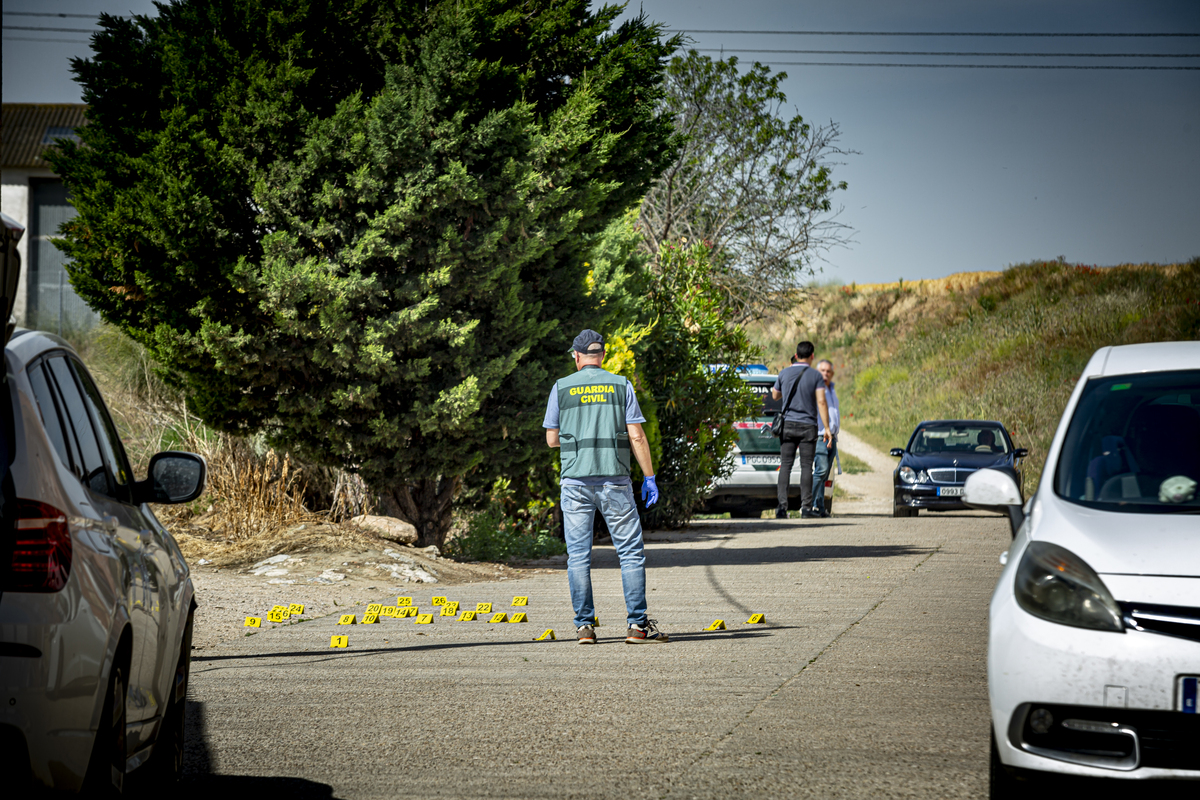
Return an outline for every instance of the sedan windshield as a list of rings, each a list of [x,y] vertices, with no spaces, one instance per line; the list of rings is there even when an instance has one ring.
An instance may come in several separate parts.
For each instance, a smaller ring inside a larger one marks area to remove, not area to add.
[[[1091,379],[1086,385],[1070,422],[1055,476],[1055,492],[1065,500],[1109,511],[1135,512],[1200,512],[1197,484],[1200,480],[1200,371],[1176,371]]]
[[[970,424],[945,424],[923,425],[915,431],[909,448],[910,452],[917,455],[940,453],[967,453],[1000,454],[1008,452],[1006,438],[1002,430],[996,425]]]

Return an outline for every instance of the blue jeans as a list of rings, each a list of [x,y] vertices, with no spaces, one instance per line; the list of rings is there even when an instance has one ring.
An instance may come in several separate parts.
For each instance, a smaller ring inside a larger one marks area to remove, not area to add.
[[[812,508],[820,513],[824,513],[824,500],[825,482],[831,470],[837,451],[836,437],[828,448],[822,435],[817,442],[813,465],[813,475]]]
[[[629,625],[643,625],[647,618],[645,563],[641,524],[631,485],[606,484],[601,486],[562,485],[561,490],[561,504],[568,557],[568,579],[577,628],[594,622],[595,614],[591,578],[591,556],[594,515],[599,510],[607,524],[619,559]]]

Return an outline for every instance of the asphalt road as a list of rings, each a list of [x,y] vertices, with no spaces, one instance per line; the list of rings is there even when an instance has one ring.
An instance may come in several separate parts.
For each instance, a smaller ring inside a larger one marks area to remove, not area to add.
[[[269,630],[206,650],[193,660],[185,796],[213,797],[243,794],[349,798],[650,797],[678,798],[779,797],[947,798],[986,796],[988,721],[985,667],[987,603],[1010,537],[1005,519],[961,512],[907,519],[863,515],[817,520],[696,522],[687,532],[652,535],[647,551],[651,614],[672,637],[667,645],[626,646],[619,571],[612,547],[597,549],[593,578],[602,625],[595,648],[575,644],[565,571],[514,581],[416,589],[412,594],[423,612],[437,593],[466,604],[488,601],[507,612],[513,595],[528,595],[530,624],[395,620],[350,627],[348,649],[329,649],[330,635],[347,631],[334,617]],[[555,641],[531,641],[548,627],[563,637]],[[755,612],[766,614],[766,625],[744,624]],[[704,631],[718,617],[728,630]]]

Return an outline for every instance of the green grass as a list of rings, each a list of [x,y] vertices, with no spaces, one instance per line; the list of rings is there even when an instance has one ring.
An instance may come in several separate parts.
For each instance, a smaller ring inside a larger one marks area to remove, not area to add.
[[[873,471],[867,463],[854,456],[844,452],[839,452],[838,457],[843,472],[849,474],[859,474]]]
[[[1078,376],[1095,350],[1107,345],[1200,338],[1200,258],[1186,264],[1126,266],[1100,269],[1054,261],[1019,265],[966,291],[924,295],[889,291],[830,303],[814,341],[837,342],[851,328],[856,334],[852,345],[821,350],[837,365],[843,425],[883,451],[904,444],[918,421],[934,418],[978,418],[998,420],[1007,426],[1018,446],[1031,449],[1027,467],[1032,486],[1039,480],[1046,451]]]

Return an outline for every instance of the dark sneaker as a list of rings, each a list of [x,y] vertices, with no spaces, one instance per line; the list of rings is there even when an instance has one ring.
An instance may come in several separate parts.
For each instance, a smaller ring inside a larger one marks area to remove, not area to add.
[[[668,635],[658,629],[656,620],[649,619],[641,625],[630,625],[627,634],[626,643],[631,644],[658,643],[667,643],[669,639]]]
[[[787,519],[788,515],[787,511],[776,510],[775,517],[777,519]]]
[[[810,509],[806,509],[802,511],[801,516],[802,519],[808,519],[821,518],[821,514],[817,513]]]
[[[589,625],[585,625],[578,628],[578,644],[596,644],[596,637],[593,628]]]

